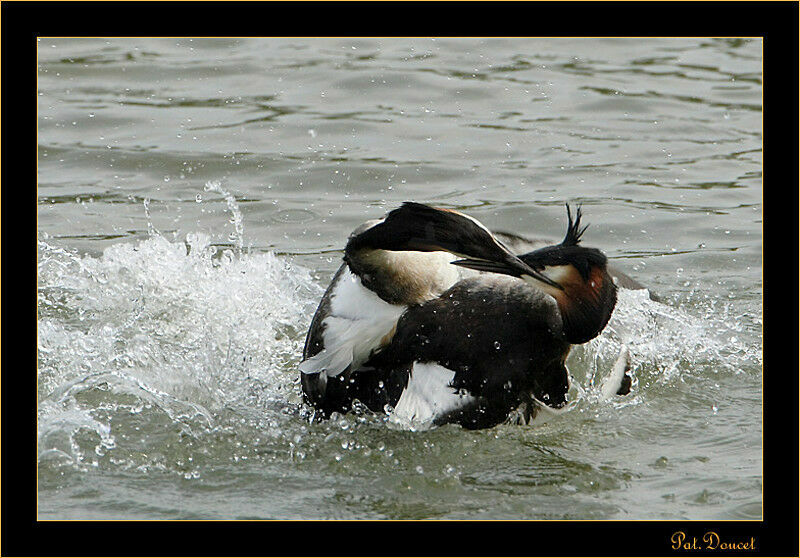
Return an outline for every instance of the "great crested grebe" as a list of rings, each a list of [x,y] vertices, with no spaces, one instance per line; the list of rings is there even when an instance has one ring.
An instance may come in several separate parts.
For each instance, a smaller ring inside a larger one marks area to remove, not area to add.
[[[351,233],[345,248],[344,260],[323,297],[313,319],[307,336],[300,367],[304,395],[309,402],[326,416],[332,411],[347,412],[352,400],[351,389],[358,386],[352,376],[373,352],[389,342],[399,318],[407,308],[435,298],[462,278],[466,273],[449,263],[461,256],[499,264],[548,280],[524,264],[475,219],[458,212],[411,202],[407,202],[381,219],[367,222]]]
[[[517,257],[478,221],[458,212],[408,202],[379,221],[366,223],[352,233],[345,249],[344,262],[326,292],[312,322],[304,349],[301,378],[305,399],[325,416],[335,411],[348,412],[356,399],[373,411],[391,410],[392,420],[422,427],[454,422],[469,428],[489,427],[506,420],[512,411],[524,406],[526,419],[534,416],[539,408],[559,409],[565,405],[569,381],[565,361],[572,345],[586,342],[601,333],[616,304],[616,286],[607,269],[606,258],[599,250],[581,246],[580,208],[573,223],[568,206],[568,232],[560,244],[546,246]]]

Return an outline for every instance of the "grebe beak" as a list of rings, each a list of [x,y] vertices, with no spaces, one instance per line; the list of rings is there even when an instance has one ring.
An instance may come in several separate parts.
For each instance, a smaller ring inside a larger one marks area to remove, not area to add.
[[[470,258],[458,260],[451,262],[454,265],[471,269],[478,271],[489,272],[508,275],[520,278],[526,275],[543,283],[550,287],[563,291],[564,287],[557,282],[551,279],[542,273],[535,270],[516,257],[509,254],[509,258],[502,262],[485,260]]]

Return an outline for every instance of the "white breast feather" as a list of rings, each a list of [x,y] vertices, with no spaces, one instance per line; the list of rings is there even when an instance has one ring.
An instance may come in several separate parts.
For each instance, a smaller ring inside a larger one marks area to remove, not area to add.
[[[434,363],[425,363],[415,362],[412,367],[411,374],[406,388],[403,392],[389,419],[390,424],[404,429],[421,430],[431,428],[436,418],[464,407],[473,402],[474,398],[466,393],[462,393],[450,386],[456,372]]]

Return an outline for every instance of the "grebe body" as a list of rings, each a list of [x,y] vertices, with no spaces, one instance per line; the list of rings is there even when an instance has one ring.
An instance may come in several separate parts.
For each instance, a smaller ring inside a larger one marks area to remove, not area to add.
[[[360,393],[361,385],[371,383],[360,370],[371,354],[389,343],[400,317],[409,307],[422,304],[439,296],[463,277],[476,273],[450,264],[461,256],[535,275],[539,274],[524,264],[475,219],[455,211],[433,208],[422,204],[407,202],[381,219],[367,222],[351,233],[345,248],[344,262],[333,278],[313,318],[307,337],[300,366],[302,387],[306,400],[325,416],[335,411],[346,412],[351,406],[354,391]]]
[[[345,262],[334,278],[309,329],[301,370],[305,398],[326,417],[333,411],[347,412],[356,400],[374,412],[390,411],[390,421],[413,428],[423,428],[453,422],[468,428],[486,428],[507,420],[514,409],[522,408],[527,421],[543,406],[555,411],[566,406],[569,377],[565,362],[573,344],[584,343],[600,333],[608,321],[616,303],[616,285],[607,270],[606,258],[599,250],[580,246],[580,209],[574,222],[570,213],[567,235],[560,244],[545,246],[517,258],[480,223],[459,213],[459,224],[478,236],[469,242],[458,240],[450,220],[443,225],[448,233],[428,234],[439,241],[434,244],[404,241],[395,247],[436,247],[440,251],[422,264],[418,253],[387,256],[354,258],[359,236],[400,215],[407,224],[409,215],[391,212],[385,221],[355,230],[345,251]],[[398,270],[386,271],[387,260],[401,266],[410,262],[427,290],[396,284],[396,279],[385,280]],[[429,220],[442,216],[407,204],[402,207],[413,210],[413,229],[430,229]],[[461,267],[468,272],[451,272]]]

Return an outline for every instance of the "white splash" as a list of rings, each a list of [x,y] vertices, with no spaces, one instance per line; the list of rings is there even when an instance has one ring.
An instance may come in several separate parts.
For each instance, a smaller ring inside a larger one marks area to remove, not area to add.
[[[114,413],[147,410],[178,430],[191,435],[214,426],[214,415],[222,409],[249,408],[254,413],[272,413],[299,402],[296,369],[306,328],[323,290],[306,269],[272,253],[248,253],[215,247],[207,234],[187,234],[184,241],[170,242],[153,229],[148,239],[133,243],[119,243],[106,248],[100,257],[82,255],[50,244],[44,236],[39,241],[38,268],[38,303],[39,459],[59,457],[83,462],[87,450],[76,441],[89,434],[99,453],[115,444]],[[236,246],[242,246],[241,213],[238,217]],[[223,192],[236,220],[235,201],[227,193]]]
[[[619,289],[618,303],[609,323],[601,335],[575,351],[579,360],[588,361],[587,384],[592,387],[608,375],[623,347],[628,349],[634,374],[638,371],[648,373],[656,383],[668,383],[688,373],[699,375],[724,372],[738,374],[746,370],[757,370],[762,364],[761,344],[758,333],[745,331],[732,311],[709,310],[698,316],[694,315],[698,308],[683,309],[651,300],[646,290]]]

